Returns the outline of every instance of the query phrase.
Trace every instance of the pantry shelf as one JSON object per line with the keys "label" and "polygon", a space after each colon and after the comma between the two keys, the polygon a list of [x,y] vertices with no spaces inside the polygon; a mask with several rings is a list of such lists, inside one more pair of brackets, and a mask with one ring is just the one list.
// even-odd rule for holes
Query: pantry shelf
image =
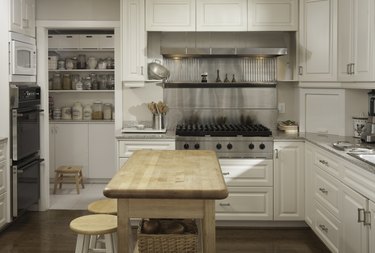
{"label": "pantry shelf", "polygon": [[49,90],[49,93],[114,93],[114,90]]}
{"label": "pantry shelf", "polygon": [[49,69],[49,72],[113,72],[116,70],[114,69],[70,69],[58,70],[60,69],[53,70]]}

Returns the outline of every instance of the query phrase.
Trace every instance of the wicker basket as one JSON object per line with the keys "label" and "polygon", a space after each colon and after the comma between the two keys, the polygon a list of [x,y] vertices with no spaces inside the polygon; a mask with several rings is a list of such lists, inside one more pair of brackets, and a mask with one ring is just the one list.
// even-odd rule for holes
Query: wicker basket
{"label": "wicker basket", "polygon": [[[148,234],[142,233],[142,231],[144,220],[141,220],[140,224],[139,224],[137,233],[138,243],[138,247],[139,253],[196,253],[198,249],[198,232],[195,222],[193,224],[195,227],[193,233],[175,234]],[[158,220],[162,223],[174,222],[177,220]],[[179,220],[182,224],[184,222]]]}

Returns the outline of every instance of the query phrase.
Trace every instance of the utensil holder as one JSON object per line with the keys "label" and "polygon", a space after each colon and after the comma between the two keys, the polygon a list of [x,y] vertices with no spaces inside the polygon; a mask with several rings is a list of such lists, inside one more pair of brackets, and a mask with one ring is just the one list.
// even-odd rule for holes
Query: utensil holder
{"label": "utensil holder", "polygon": [[165,129],[165,121],[164,123],[165,115],[163,114],[153,114],[152,128],[156,130],[160,130]]}

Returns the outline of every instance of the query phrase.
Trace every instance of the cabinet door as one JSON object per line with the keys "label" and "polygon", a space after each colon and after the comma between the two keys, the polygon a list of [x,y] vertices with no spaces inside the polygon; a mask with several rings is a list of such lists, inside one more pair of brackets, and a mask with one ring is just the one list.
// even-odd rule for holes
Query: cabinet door
{"label": "cabinet door", "polygon": [[353,38],[352,40],[353,29],[354,29],[352,20],[353,0],[339,0],[338,11],[339,32],[338,39],[338,48],[339,70],[339,80],[342,81],[351,80],[350,71],[351,65],[349,65],[353,63],[353,56],[352,58],[354,48],[353,47]]}
{"label": "cabinet door", "polygon": [[305,146],[305,222],[312,228],[313,228],[314,220],[313,202],[313,186],[312,181],[314,169],[314,148],[308,143],[306,143]]}
{"label": "cabinet door", "polygon": [[247,0],[234,0],[230,1],[226,0],[197,0],[196,5],[197,3],[197,17],[196,15],[197,23],[197,31],[247,31]]}
{"label": "cabinet door", "polygon": [[21,32],[22,34],[22,19],[23,19],[22,15],[23,7],[22,9],[23,0],[12,0],[11,2],[10,0],[11,7],[10,5],[11,10],[10,21],[10,30],[16,32]]}
{"label": "cabinet door", "polygon": [[370,243],[369,248],[370,246],[369,253],[375,253],[375,202],[369,201],[369,209],[371,216],[371,225],[369,229],[369,239]]}
{"label": "cabinet door", "polygon": [[31,37],[35,37],[35,0],[24,0],[23,7],[22,5],[23,11],[22,23],[23,29],[25,34],[31,36]]}
{"label": "cabinet door", "polygon": [[112,178],[116,171],[116,161],[115,138],[115,131],[114,124],[108,124],[100,123],[98,124],[89,124],[89,172],[90,178],[102,179],[107,178],[105,179]]}
{"label": "cabinet door", "polygon": [[50,124],[49,129],[49,177],[54,180],[50,182],[54,182],[55,172],[56,167],[55,158],[55,124]]}
{"label": "cabinet door", "polygon": [[275,142],[274,146],[275,150],[274,161],[274,220],[304,220],[304,146],[304,142]]}
{"label": "cabinet door", "polygon": [[353,16],[354,28],[353,40],[354,54],[354,66],[353,68],[354,74],[353,74],[355,81],[370,81],[374,80],[374,76],[373,63],[374,62],[373,55],[374,19],[374,0],[354,0],[354,12]]}
{"label": "cabinet door", "polygon": [[249,0],[248,5],[248,31],[298,31],[298,0]]}
{"label": "cabinet door", "polygon": [[146,34],[144,20],[144,0],[124,0],[122,8],[123,12],[122,13],[123,21],[122,19],[123,34],[122,32],[123,40],[123,71],[123,81],[144,81],[146,78],[146,70],[145,66],[146,60],[146,44],[145,42],[146,38]]}
{"label": "cabinet door", "polygon": [[7,170],[6,163],[7,162],[3,161],[1,162],[0,163],[0,194],[4,193],[6,190],[6,174]]}
{"label": "cabinet door", "polygon": [[300,36],[300,66],[299,73],[301,81],[337,81],[337,0],[319,0],[321,1],[304,0],[301,4],[301,14],[300,25],[301,29]]}
{"label": "cabinet door", "polygon": [[146,31],[195,31],[195,0],[147,0],[146,3]]}
{"label": "cabinet door", "polygon": [[363,225],[363,223],[358,221],[362,211],[364,212],[367,208],[367,199],[347,186],[343,185],[342,198],[342,206],[340,210],[342,216],[341,217],[342,226],[340,239],[340,252],[345,253],[364,253],[368,252],[368,234],[367,227]]}
{"label": "cabinet door", "polygon": [[83,166],[83,174],[84,178],[89,178],[88,161],[88,148],[89,144],[88,137],[88,124],[86,123],[62,124],[56,123],[55,126],[55,166],[56,168],[63,165],[78,165]]}

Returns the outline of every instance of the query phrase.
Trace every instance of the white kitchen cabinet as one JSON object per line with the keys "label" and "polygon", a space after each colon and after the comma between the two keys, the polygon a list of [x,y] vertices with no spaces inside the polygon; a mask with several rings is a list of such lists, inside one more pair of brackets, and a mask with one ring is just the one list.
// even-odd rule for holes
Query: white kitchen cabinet
{"label": "white kitchen cabinet", "polygon": [[10,31],[19,33],[33,37],[35,37],[35,0],[10,0]]}
{"label": "white kitchen cabinet", "polygon": [[298,31],[298,0],[248,0],[248,31]]}
{"label": "white kitchen cabinet", "polygon": [[305,158],[305,180],[305,222],[312,228],[313,228],[314,220],[313,201],[313,184],[311,179],[313,178],[314,160],[314,149],[312,145],[309,144],[311,143],[306,142],[305,145],[305,152],[304,150]]}
{"label": "white kitchen cabinet", "polygon": [[337,10],[338,0],[304,0],[300,2],[300,33],[299,60],[300,64],[299,69],[299,81],[337,81]]}
{"label": "white kitchen cabinet", "polygon": [[304,181],[304,142],[293,141],[295,142],[275,142],[274,145],[275,152],[274,157],[274,220],[304,220],[305,216],[304,211],[304,187],[305,189]]}
{"label": "white kitchen cabinet", "polygon": [[237,220],[245,220],[249,221],[254,220],[273,220],[273,161],[264,159],[220,159],[219,161],[224,179],[228,187],[229,194],[227,198],[222,200],[216,200],[216,220],[222,220],[234,221]]}
{"label": "white kitchen cabinet", "polygon": [[117,170],[116,165],[115,130],[114,124],[88,124],[88,136],[89,142],[88,153],[89,161],[88,163],[90,179],[109,179],[113,177]]}
{"label": "white kitchen cabinet", "polygon": [[159,139],[141,139],[143,140],[136,139],[132,140],[130,139],[128,140],[118,140],[117,145],[117,157],[118,159],[117,164],[117,168],[120,169],[121,167],[135,151],[140,150],[146,149],[157,150],[175,150],[175,140],[173,139],[167,139],[163,140]]}
{"label": "white kitchen cabinet", "polygon": [[147,0],[146,3],[146,31],[195,31],[195,0]]}
{"label": "white kitchen cabinet", "polygon": [[53,172],[50,176],[54,177],[54,170],[60,166],[72,165],[76,165],[83,166],[83,174],[84,178],[89,178],[88,157],[89,152],[88,151],[89,144],[88,133],[88,123],[79,123],[69,124],[59,123],[55,123],[53,131],[54,147],[50,147],[50,149],[54,148],[54,159],[55,163],[50,165],[50,173]]}
{"label": "white kitchen cabinet", "polygon": [[7,171],[9,171],[9,166],[8,168],[6,160],[7,158],[7,140],[0,140],[0,230],[7,222],[7,212],[8,208],[7,201],[7,197],[9,194],[7,191]]}
{"label": "white kitchen cabinet", "polygon": [[6,193],[6,178],[7,172],[6,174],[7,170],[6,161],[4,160],[2,161],[0,161],[0,194],[4,193],[5,191]]}
{"label": "white kitchen cabinet", "polygon": [[374,22],[375,10],[374,1],[370,0],[340,0],[339,3],[338,15],[339,25],[338,51],[339,67],[339,81],[375,81],[374,61],[374,29],[375,27]]}
{"label": "white kitchen cabinet", "polygon": [[367,199],[347,186],[343,185],[342,192],[343,196],[342,203],[342,221],[341,219],[342,224],[340,246],[340,252],[345,253],[364,253],[368,252],[368,227],[364,225],[364,223],[359,221],[364,218],[364,213],[367,209]]}
{"label": "white kitchen cabinet", "polygon": [[369,210],[371,217],[371,225],[369,228],[369,243],[370,241],[369,248],[369,253],[375,253],[375,217],[375,202],[371,201],[369,201]]}
{"label": "white kitchen cabinet", "polygon": [[228,187],[229,194],[227,198],[225,199],[215,201],[216,220],[228,220],[226,221],[234,220],[238,221],[241,220],[245,220],[249,221],[254,220],[273,220],[273,196],[272,187]]}
{"label": "white kitchen cabinet", "polygon": [[234,0],[230,1],[226,0],[196,0],[196,31],[247,31],[247,0]]}
{"label": "white kitchen cabinet", "polygon": [[145,25],[145,0],[122,0],[122,15],[121,13],[122,20],[122,60],[123,64],[122,81],[135,82],[144,81],[147,79],[146,56],[147,53],[146,46],[147,37]]}

